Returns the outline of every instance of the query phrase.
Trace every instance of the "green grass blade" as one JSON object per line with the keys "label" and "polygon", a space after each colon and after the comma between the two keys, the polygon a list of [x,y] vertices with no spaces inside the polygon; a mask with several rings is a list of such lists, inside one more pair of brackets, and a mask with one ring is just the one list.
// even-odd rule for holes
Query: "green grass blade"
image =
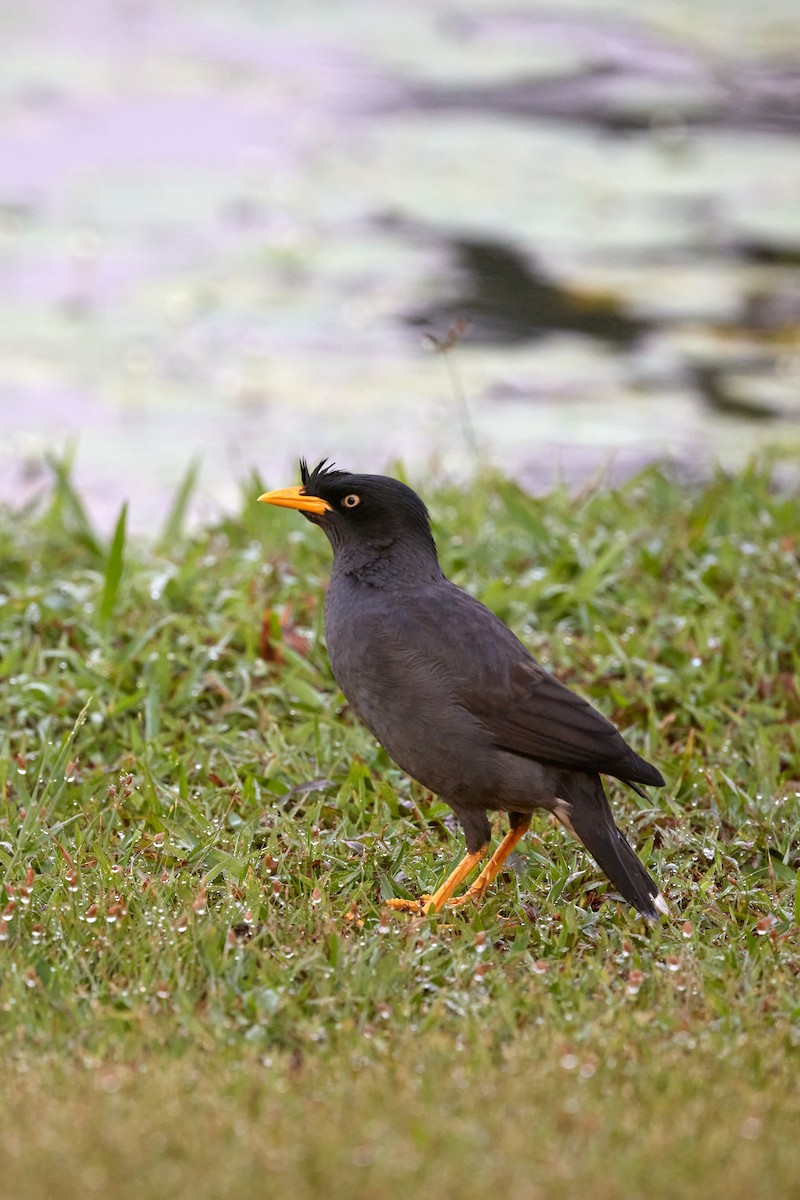
{"label": "green grass blade", "polygon": [[116,605],[123,568],[126,533],[127,511],[127,501],[122,506],[109,549],[105,565],[105,578],[104,587],[98,614],[101,625],[107,625],[114,613]]}
{"label": "green grass blade", "polygon": [[192,460],[179,486],[164,524],[156,546],[158,553],[166,553],[173,549],[180,540],[184,530],[185,521],[189,503],[196,488],[200,465],[198,461]]}
{"label": "green grass blade", "polygon": [[60,458],[49,454],[46,460],[54,476],[54,490],[50,513],[51,519],[71,532],[77,542],[98,559],[102,559],[104,555],[103,547],[92,526],[83,502],[71,483],[71,474],[73,457],[70,452]]}
{"label": "green grass blade", "polygon": [[36,778],[45,780],[41,792],[33,794],[27,806],[24,818],[18,832],[12,865],[22,860],[31,841],[37,834],[47,827],[51,817],[66,786],[65,769],[74,752],[74,744],[78,733],[85,722],[92,703],[91,697],[86,703],[66,736],[52,765],[48,765],[48,751],[45,745],[36,773]]}

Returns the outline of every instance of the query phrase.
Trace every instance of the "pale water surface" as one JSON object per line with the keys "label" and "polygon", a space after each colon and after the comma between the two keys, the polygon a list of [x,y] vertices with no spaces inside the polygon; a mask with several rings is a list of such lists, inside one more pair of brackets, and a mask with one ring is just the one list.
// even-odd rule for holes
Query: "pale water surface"
{"label": "pale water surface", "polygon": [[[456,398],[462,388],[480,455],[542,488],[560,472],[579,480],[609,461],[618,474],[665,454],[693,472],[717,459],[734,466],[760,446],[779,445],[789,472],[800,462],[800,26],[795,2],[502,4],[487,0],[253,2],[39,1],[0,5],[4,65],[0,81],[0,497],[18,501],[40,486],[42,454],[75,444],[77,481],[105,526],[127,496],[137,529],[153,528],[192,456],[202,461],[201,516],[235,502],[237,481],[255,466],[274,484],[292,482],[299,453],[370,471],[402,456],[421,480],[431,463],[465,474],[474,462]],[[446,358],[431,348],[463,316],[471,325]]]}

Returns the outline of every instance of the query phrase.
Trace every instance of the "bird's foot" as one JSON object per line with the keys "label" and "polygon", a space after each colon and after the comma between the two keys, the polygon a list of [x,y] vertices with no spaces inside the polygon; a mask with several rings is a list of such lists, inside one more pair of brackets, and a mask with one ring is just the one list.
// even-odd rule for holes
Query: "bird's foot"
{"label": "bird's foot", "polygon": [[393,898],[384,901],[384,906],[391,909],[396,912],[404,912],[414,916],[421,916],[425,915],[433,898],[429,895],[425,895],[417,899]]}
{"label": "bird's foot", "polygon": [[479,851],[467,854],[433,895],[425,895],[418,900],[406,900],[401,898],[385,901],[386,905],[397,911],[404,911],[420,916],[438,912],[447,904],[456,889],[467,877],[484,856],[486,847],[482,847]]}
{"label": "bird's foot", "polygon": [[505,864],[509,855],[528,829],[530,824],[530,817],[520,821],[506,834],[504,838],[471,886],[463,894],[451,897],[446,901],[447,907],[459,907],[470,901],[478,902],[482,900],[489,887]]}
{"label": "bird's foot", "polygon": [[386,900],[385,905],[395,911],[407,912],[418,917],[441,911],[444,907],[457,908],[471,900],[480,900],[503,866],[508,856],[530,826],[530,816],[520,820],[506,835],[471,886],[462,895],[454,895],[455,890],[467,877],[484,856],[487,846],[466,855],[441,886],[432,896],[426,895],[417,900],[409,900],[401,898]]}
{"label": "bird's foot", "polygon": [[461,895],[449,897],[438,905],[432,895],[424,895],[417,899],[394,898],[383,901],[383,906],[394,912],[400,912],[416,917],[421,917],[447,909],[459,908],[468,901],[481,899],[485,891],[484,887],[473,886]]}
{"label": "bird's foot", "polygon": [[445,907],[452,908],[458,908],[470,901],[477,902],[482,899],[487,889],[487,885],[478,880],[467,891],[462,894],[450,897],[445,903]]}

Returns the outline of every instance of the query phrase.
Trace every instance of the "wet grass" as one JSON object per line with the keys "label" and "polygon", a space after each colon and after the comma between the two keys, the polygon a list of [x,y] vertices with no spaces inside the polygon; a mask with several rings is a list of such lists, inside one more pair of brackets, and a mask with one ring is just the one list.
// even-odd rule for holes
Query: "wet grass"
{"label": "wet grass", "polygon": [[798,503],[757,468],[689,490],[653,469],[622,488],[532,499],[504,479],[487,479],[470,493],[440,486],[429,494],[446,571],[508,619],[536,653],[601,706],[663,771],[669,786],[645,800],[621,789],[613,793],[620,821],[661,883],[675,917],[652,931],[616,900],[583,852],[544,817],[483,907],[418,922],[388,915],[381,899],[432,889],[462,849],[447,808],[402,775],[346,710],[330,675],[321,638],[321,595],[328,568],[328,543],[297,516],[254,504],[263,482],[246,481],[241,515],[190,536],[182,532],[190,479],[150,548],[128,543],[124,512],[108,544],[93,530],[61,464],[51,494],[37,510],[0,516],[0,861],[5,887],[0,933],[3,1148],[2,1195],[231,1195],[268,1187],[301,1197],[486,1196],[505,1186],[521,1196],[785,1195],[796,1185],[800,1024],[800,697],[798,693]]}

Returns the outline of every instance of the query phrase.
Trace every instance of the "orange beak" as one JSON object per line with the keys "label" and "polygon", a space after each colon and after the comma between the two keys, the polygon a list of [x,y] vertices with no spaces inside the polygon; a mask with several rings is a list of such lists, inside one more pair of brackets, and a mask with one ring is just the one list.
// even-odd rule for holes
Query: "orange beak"
{"label": "orange beak", "polygon": [[267,492],[258,497],[259,501],[282,507],[290,508],[319,515],[332,510],[332,506],[326,501],[318,497],[306,495],[302,486],[296,486]]}

